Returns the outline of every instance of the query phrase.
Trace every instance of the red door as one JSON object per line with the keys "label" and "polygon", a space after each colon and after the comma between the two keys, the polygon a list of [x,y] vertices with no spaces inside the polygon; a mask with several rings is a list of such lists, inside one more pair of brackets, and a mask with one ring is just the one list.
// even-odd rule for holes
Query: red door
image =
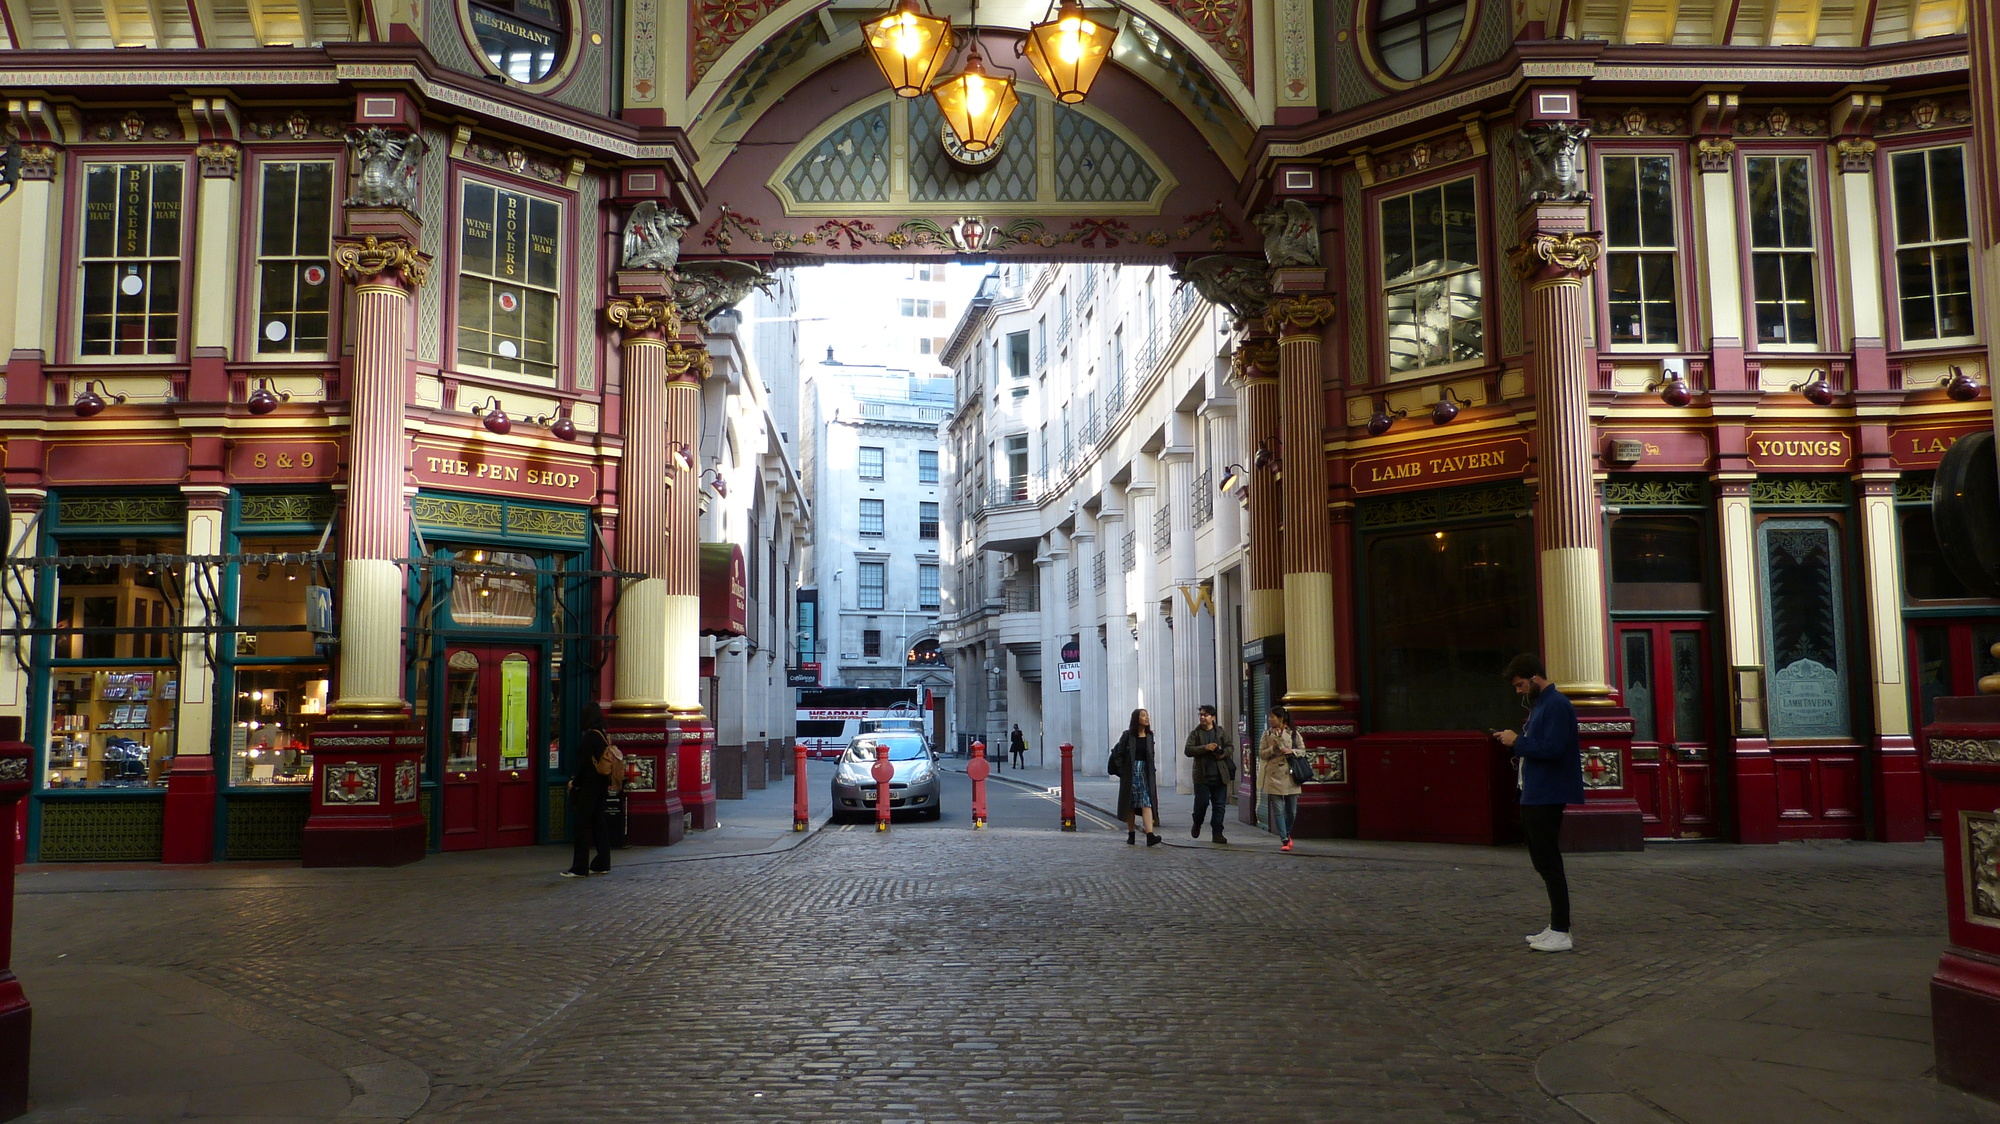
{"label": "red door", "polygon": [[536,779],[530,745],[535,722],[539,651],[503,645],[456,645],[447,650],[446,661],[442,847],[448,851],[533,844],[535,835]]}
{"label": "red door", "polygon": [[1711,713],[1708,704],[1709,665],[1706,624],[1685,622],[1621,623],[1617,625],[1620,677],[1624,701],[1635,722],[1631,755],[1634,795],[1640,806],[1648,838],[1701,838],[1717,836]]}
{"label": "red door", "polygon": [[[2000,642],[2000,621],[1992,618],[1967,619],[1926,619],[1911,621],[1908,626],[1913,725],[1917,727],[1916,739],[1926,762],[1929,758],[1922,731],[1933,719],[1934,702],[1938,697],[1976,695],[1980,677],[2000,672],[2000,662],[1991,654],[1994,643]],[[1926,764],[1924,771],[1926,830],[1931,836],[1942,833],[1935,785]]]}

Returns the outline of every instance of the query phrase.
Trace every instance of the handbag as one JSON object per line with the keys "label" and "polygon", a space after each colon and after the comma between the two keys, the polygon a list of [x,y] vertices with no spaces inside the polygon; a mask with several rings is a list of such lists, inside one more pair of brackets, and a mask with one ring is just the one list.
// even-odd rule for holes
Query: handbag
{"label": "handbag", "polygon": [[[1302,785],[1311,782],[1314,778],[1314,773],[1310,759],[1302,755],[1288,754],[1287,763],[1291,778],[1294,783]],[[1298,745],[1295,739],[1294,746]]]}

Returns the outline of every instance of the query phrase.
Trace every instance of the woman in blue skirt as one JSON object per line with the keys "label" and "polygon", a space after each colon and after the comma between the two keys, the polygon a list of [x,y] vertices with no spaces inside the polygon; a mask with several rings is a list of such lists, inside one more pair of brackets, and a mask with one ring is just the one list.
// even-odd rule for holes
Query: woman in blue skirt
{"label": "woman in blue skirt", "polygon": [[1118,812],[1128,826],[1128,845],[1136,845],[1137,827],[1134,820],[1142,820],[1148,847],[1158,845],[1162,840],[1155,830],[1158,783],[1154,734],[1147,709],[1139,708],[1132,712],[1128,728],[1121,736],[1110,757],[1108,772],[1120,778]]}

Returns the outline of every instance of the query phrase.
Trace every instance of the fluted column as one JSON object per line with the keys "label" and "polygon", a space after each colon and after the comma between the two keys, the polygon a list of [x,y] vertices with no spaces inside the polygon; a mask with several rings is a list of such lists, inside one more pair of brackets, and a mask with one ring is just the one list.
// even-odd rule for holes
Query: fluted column
{"label": "fluted column", "polygon": [[1243,463],[1248,470],[1247,493],[1249,521],[1249,588],[1244,640],[1285,634],[1284,575],[1285,571],[1282,541],[1282,500],[1277,457],[1280,437],[1279,350],[1274,340],[1254,336],[1241,343],[1233,356],[1232,371],[1243,389],[1248,432]]}
{"label": "fluted column", "polygon": [[1198,603],[1193,596],[1197,588],[1192,516],[1194,447],[1186,435],[1191,428],[1184,416],[1177,415],[1168,426],[1169,440],[1177,441],[1160,451],[1170,505],[1167,593],[1172,604],[1171,661],[1166,670],[1170,677],[1163,701],[1169,703],[1153,713],[1154,724],[1162,733],[1162,744],[1177,748],[1161,765],[1162,777],[1171,777],[1176,791],[1186,795],[1193,792],[1191,773],[1193,762],[1177,753],[1179,745],[1194,726],[1197,706],[1211,701],[1212,688],[1198,683]]}
{"label": "fluted column", "polygon": [[334,261],[351,283],[353,347],[348,495],[344,511],[338,697],[331,709],[336,718],[395,721],[403,716],[401,645],[404,603],[404,577],[398,562],[408,547],[408,516],[403,500],[405,447],[404,434],[410,297],[425,279],[431,262],[410,239],[367,236],[335,246]]}
{"label": "fluted column", "polygon": [[1334,706],[1336,688],[1331,561],[1332,539],[1328,516],[1328,486],[1322,443],[1324,408],[1321,386],[1322,332],[1335,318],[1336,306],[1328,296],[1283,297],[1273,301],[1266,316],[1267,326],[1278,335],[1280,426],[1285,474],[1282,492],[1283,530],[1283,598],[1286,627],[1287,704]]}
{"label": "fluted column", "polygon": [[713,368],[707,350],[674,341],[667,345],[662,356],[665,374],[665,452],[675,473],[665,499],[665,633],[664,648],[667,697],[670,710],[683,721],[700,722],[704,717],[699,698],[699,494],[693,471],[700,426],[701,384]]}
{"label": "fluted column", "polygon": [[[1124,542],[1129,529],[1125,510],[1117,493],[1107,493],[1107,500],[1098,517],[1101,550],[1105,559],[1107,578],[1102,610],[1105,627],[1105,667],[1103,691],[1086,697],[1086,730],[1101,736],[1095,745],[1108,748],[1126,721],[1119,707],[1129,708],[1136,689],[1136,643],[1128,619],[1128,587],[1132,576],[1124,566]],[[1079,769],[1101,775],[1105,762],[1105,754],[1081,753]]]}
{"label": "fluted column", "polygon": [[1602,246],[1594,235],[1573,231],[1531,233],[1514,254],[1526,284],[1528,327],[1534,342],[1536,385],[1536,445],[1538,469],[1536,527],[1541,583],[1543,655],[1550,678],[1581,707],[1610,703],[1605,640],[1606,620],[1600,518],[1594,483],[1589,402],[1590,376],[1586,356],[1589,309],[1584,280],[1593,272]]}
{"label": "fluted column", "polygon": [[[1102,744],[1103,725],[1100,719],[1102,708],[1093,701],[1104,696],[1106,663],[1105,650],[1098,640],[1100,594],[1095,583],[1095,570],[1104,560],[1096,530],[1097,522],[1087,511],[1078,516],[1077,530],[1071,534],[1072,562],[1078,574],[1079,600],[1075,615],[1080,651],[1081,690],[1072,697],[1070,739],[1079,749]],[[1052,753],[1045,760],[1059,764],[1059,758]]]}
{"label": "fluted column", "polygon": [[623,375],[621,429],[625,439],[619,486],[619,532],[616,548],[617,568],[638,575],[624,591],[617,607],[613,698],[609,713],[626,718],[664,718],[670,699],[667,671],[667,604],[669,577],[667,527],[669,455],[666,443],[666,338],[679,335],[680,323],[670,303],[640,296],[613,300],[606,307],[606,318],[622,332]]}

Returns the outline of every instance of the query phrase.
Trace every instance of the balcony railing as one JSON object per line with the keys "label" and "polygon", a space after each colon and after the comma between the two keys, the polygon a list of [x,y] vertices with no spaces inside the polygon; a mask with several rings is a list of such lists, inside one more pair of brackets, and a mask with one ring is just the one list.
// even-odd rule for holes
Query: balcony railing
{"label": "balcony railing", "polygon": [[1153,523],[1154,544],[1156,553],[1164,553],[1170,549],[1172,537],[1171,530],[1171,509],[1169,504],[1162,502],[1155,513]]}
{"label": "balcony railing", "polygon": [[1106,588],[1107,580],[1105,558],[1102,552],[1098,552],[1093,557],[1092,569],[1093,589],[1101,591]]}
{"label": "balcony railing", "polygon": [[1201,305],[1205,303],[1192,285],[1183,285],[1174,291],[1170,304],[1170,320],[1176,329]]}
{"label": "balcony railing", "polygon": [[1067,573],[1066,586],[1067,602],[1073,606],[1080,602],[1080,591],[1079,574],[1075,567],[1070,566]]}
{"label": "balcony railing", "polygon": [[1003,587],[1003,599],[1006,612],[1039,612],[1039,590],[1037,581],[1033,579],[1017,579],[1008,580]]}
{"label": "balcony railing", "polygon": [[1032,501],[1032,489],[1030,477],[1018,477],[1011,480],[1002,480],[994,482],[987,499],[987,506],[1002,506],[1011,504],[1026,503]]}
{"label": "balcony railing", "polygon": [[1212,472],[1206,469],[1195,478],[1192,505],[1193,522],[1195,526],[1204,526],[1213,519],[1213,497]]}
{"label": "balcony railing", "polygon": [[1136,531],[1128,531],[1122,541],[1122,567],[1125,572],[1132,572],[1136,567]]}

